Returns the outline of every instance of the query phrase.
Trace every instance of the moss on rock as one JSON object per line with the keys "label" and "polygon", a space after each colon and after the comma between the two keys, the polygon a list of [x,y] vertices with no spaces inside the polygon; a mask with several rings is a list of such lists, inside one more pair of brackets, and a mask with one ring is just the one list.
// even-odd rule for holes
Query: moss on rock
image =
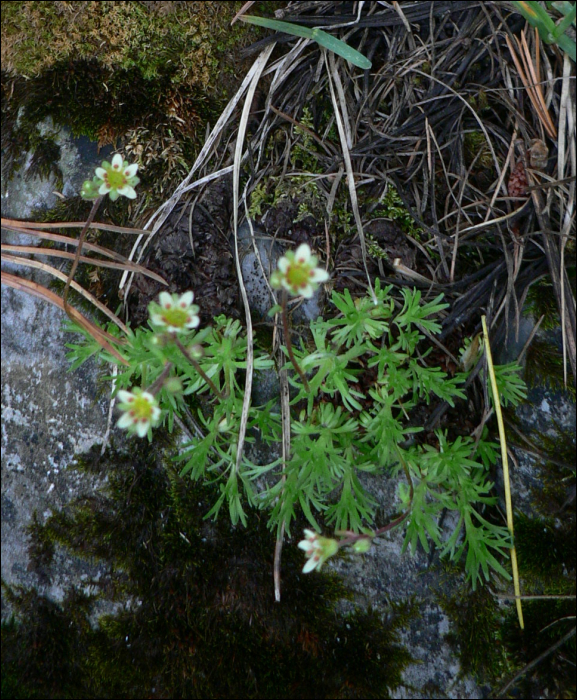
{"label": "moss on rock", "polygon": [[119,614],[101,616],[94,628],[88,623],[94,600],[72,589],[60,605],[30,591],[8,589],[8,595],[17,610],[17,618],[2,627],[2,666],[15,697],[147,697],[160,697],[387,697],[398,684],[411,656],[399,643],[398,633],[412,615],[404,605],[384,617],[369,610],[339,614],[337,602],[351,597],[336,577],[326,573],[312,576],[302,575],[302,553],[295,546],[285,546],[283,557],[283,598],[280,604],[274,602],[272,571],[273,544],[264,517],[253,511],[248,529],[233,528],[225,517],[216,523],[203,519],[211,501],[211,488],[182,481],[162,452],[170,449],[171,439],[157,434],[154,447],[143,441],[130,443],[130,452],[109,449],[102,461],[96,449],[80,464],[81,470],[108,475],[107,491],[83,498],[48,519],[42,529],[36,524],[33,531],[42,544],[30,551],[46,571],[50,540],[81,557],[106,561],[109,574],[88,583],[98,591],[97,597],[122,604]]}

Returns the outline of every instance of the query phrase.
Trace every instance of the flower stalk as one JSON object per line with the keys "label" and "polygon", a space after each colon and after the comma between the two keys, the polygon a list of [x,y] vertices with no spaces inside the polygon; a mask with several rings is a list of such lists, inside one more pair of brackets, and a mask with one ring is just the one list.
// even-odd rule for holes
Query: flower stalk
{"label": "flower stalk", "polygon": [[366,553],[370,548],[374,539],[400,525],[410,514],[414,493],[414,489],[408,468],[400,453],[397,452],[400,461],[408,481],[409,487],[409,501],[405,512],[388,524],[372,532],[356,533],[350,530],[338,531],[334,533],[342,539],[336,540],[322,537],[310,530],[304,529],[305,539],[298,543],[299,548],[303,549],[308,559],[303,568],[303,573],[308,573],[316,568],[320,569],[323,563],[330,557],[337,553],[339,549],[345,546],[352,545],[356,553]]}
{"label": "flower stalk", "polygon": [[109,195],[111,200],[115,201],[120,196],[124,196],[130,199],[136,198],[135,186],[139,183],[139,179],[136,175],[138,168],[138,164],[129,165],[120,154],[115,154],[111,163],[104,161],[96,168],[93,179],[84,181],[81,190],[81,197],[86,200],[94,200],[90,213],[80,234],[76,254],[64,288],[63,299],[64,309],[71,320],[76,321],[71,313],[68,301],[69,289],[79,263],[85,238],[105,195]]}
{"label": "flower stalk", "polygon": [[188,351],[177,337],[174,332],[171,337],[175,344],[186,358],[193,366],[198,373],[218,398],[224,401],[225,396],[216,386],[204,371],[200,365]]}
{"label": "flower stalk", "polygon": [[292,364],[299,376],[307,393],[311,391],[305,375],[298,363],[294,355],[291,338],[288,320],[287,299],[287,292],[283,289],[281,302],[282,310],[281,312],[283,325],[283,333],[289,358]]}
{"label": "flower stalk", "polygon": [[70,286],[75,274],[80,258],[84,241],[90,226],[93,221],[103,199],[103,196],[99,196],[94,202],[88,217],[79,237],[78,244],[74,260],[67,279],[63,295],[63,299],[64,309],[71,320],[75,322],[75,318],[72,316],[68,302],[68,297]]}
{"label": "flower stalk", "polygon": [[282,290],[282,309],[283,331],[289,358],[301,380],[306,391],[310,393],[310,388],[307,380],[294,355],[289,330],[287,304],[287,293],[296,296],[301,296],[307,299],[311,298],[321,282],[326,282],[329,278],[327,271],[317,266],[318,260],[316,256],[312,255],[310,247],[306,244],[301,244],[296,251],[289,251],[279,259],[277,268],[270,277],[270,283],[273,288]]}

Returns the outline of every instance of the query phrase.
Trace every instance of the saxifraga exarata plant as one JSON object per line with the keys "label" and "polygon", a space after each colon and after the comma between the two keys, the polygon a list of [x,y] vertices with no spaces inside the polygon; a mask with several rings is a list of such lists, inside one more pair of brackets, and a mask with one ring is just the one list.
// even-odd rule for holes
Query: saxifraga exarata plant
{"label": "saxifraga exarata plant", "polygon": [[[433,396],[450,404],[466,398],[462,388],[467,372],[450,378],[439,368],[427,366],[417,348],[425,334],[439,333],[440,325],[433,317],[448,305],[441,303],[442,295],[424,304],[419,290],[402,289],[403,305],[399,312],[390,294],[392,286],[382,288],[377,278],[374,295],[353,299],[348,290],[330,296],[338,315],[326,321],[320,318],[310,324],[312,343],[293,347],[289,338],[286,293],[309,297],[329,276],[306,245],[282,257],[270,283],[286,297],[278,310],[282,312],[288,369],[295,368],[288,380],[293,387],[290,458],[283,464],[279,458],[267,464],[255,464],[245,454],[236,470],[238,432],[243,400],[243,384],[236,375],[246,367],[247,341],[239,322],[219,315],[212,326],[199,329],[192,292],[170,296],[164,292],[158,303],[151,302],[149,326],[132,330],[118,349],[130,366],[120,367],[114,383],[123,413],[117,424],[152,440],[152,426],[163,424],[172,432],[175,417],[186,423],[187,397],[197,396],[193,409],[201,429],[185,443],[176,460],[182,463],[181,477],[220,482],[221,495],[205,517],[215,517],[226,502],[233,525],[248,522],[243,503],[269,511],[269,527],[278,531],[284,521],[288,534],[299,505],[311,526],[299,544],[307,558],[303,572],[314,571],[345,545],[360,553],[368,551],[374,538],[402,524],[406,527],[404,547],[415,551],[419,542],[427,552],[431,543],[455,562],[465,553],[465,569],[473,587],[490,577],[491,570],[510,578],[498,559],[511,545],[508,530],[484,517],[483,508],[496,502],[487,473],[497,456],[497,445],[485,438],[461,437],[451,440],[443,430],[436,431],[436,445],[415,443],[413,435],[424,430],[409,423],[409,412],[421,402],[429,403]],[[362,473],[398,476],[399,515],[381,529],[372,527],[377,505],[358,477]],[[281,422],[272,402],[250,408],[248,442],[258,435],[263,444],[280,444]],[[498,368],[502,402],[516,405],[525,395],[524,385],[513,364]],[[97,351],[103,360],[119,364],[119,360],[100,348],[83,330],[71,324],[68,329],[85,334],[84,343],[69,346],[73,369]],[[457,513],[455,528],[446,536],[438,522],[444,509]],[[275,364],[266,353],[256,353],[255,370],[271,369]],[[321,536],[317,514],[335,528],[338,539]],[[363,394],[357,382],[366,369],[375,377]],[[108,331],[120,338],[120,331],[110,323]],[[131,388],[135,382],[143,387],[137,391]],[[138,400],[140,413],[133,408]]]}

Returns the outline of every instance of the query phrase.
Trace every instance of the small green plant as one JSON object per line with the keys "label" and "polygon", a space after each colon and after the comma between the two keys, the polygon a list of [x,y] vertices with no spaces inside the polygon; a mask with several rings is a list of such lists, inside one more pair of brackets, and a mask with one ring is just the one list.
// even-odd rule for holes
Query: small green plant
{"label": "small green plant", "polygon": [[[466,398],[462,387],[466,373],[451,377],[424,362],[427,352],[416,352],[425,332],[438,333],[441,327],[433,317],[446,307],[441,296],[422,304],[420,291],[403,289],[403,307],[396,311],[390,287],[382,288],[377,279],[374,295],[353,299],[349,291],[331,293],[336,316],[327,320],[320,318],[310,323],[311,344],[295,346],[290,341],[287,294],[309,297],[329,276],[305,244],[281,258],[270,285],[282,291],[282,304],[270,311],[282,314],[287,357],[293,409],[289,459],[258,463],[244,454],[237,456],[244,384],[239,375],[246,368],[247,342],[239,322],[218,316],[212,328],[199,328],[191,292],[179,297],[164,294],[159,304],[151,303],[149,328],[138,328],[121,338],[119,329],[109,326],[108,333],[119,338],[117,351],[125,362],[115,379],[115,390],[122,402],[120,425],[152,440],[152,424],[163,424],[172,432],[175,420],[186,421],[191,409],[196,417],[196,430],[175,459],[182,465],[181,476],[217,484],[221,492],[205,517],[215,517],[226,504],[232,522],[247,524],[246,505],[266,510],[270,529],[289,531],[300,508],[311,526],[300,546],[308,558],[304,571],[313,571],[345,545],[360,553],[368,550],[374,538],[403,523],[406,527],[405,546],[414,551],[419,543],[428,552],[431,543],[453,561],[465,556],[465,567],[474,587],[493,570],[509,578],[498,559],[511,544],[507,529],[493,523],[482,514],[485,506],[495,503],[487,473],[496,458],[496,447],[484,434],[479,441],[462,435],[454,439],[440,429],[433,439],[419,443],[414,437],[423,430],[409,420],[412,409],[434,397],[452,404]],[[372,529],[377,505],[363,484],[362,474],[384,474],[398,478],[399,517],[379,529]],[[272,402],[249,408],[247,441],[259,438],[263,444],[280,445],[282,421]],[[85,335],[83,343],[68,346],[73,368],[97,352],[104,361],[121,364],[117,357],[98,346],[88,333],[71,323],[68,329]],[[523,398],[523,387],[515,372],[510,367],[499,374],[504,398],[514,404]],[[447,535],[438,521],[444,508],[456,513],[456,526]],[[254,364],[256,372],[275,366],[267,353],[256,353]],[[334,526],[339,539],[320,537],[320,514],[326,524]],[[129,414],[137,397],[143,403],[141,416]],[[140,394],[131,388],[137,383],[142,387]]]}
{"label": "small green plant", "polygon": [[422,233],[422,229],[418,226],[406,208],[397,191],[393,186],[388,186],[382,201],[379,206],[371,214],[372,219],[383,217],[391,220],[397,223],[406,234],[419,239]]}
{"label": "small green plant", "polygon": [[[576,62],[576,42],[565,33],[571,25],[575,26],[577,8],[574,2],[560,1],[546,2],[549,14],[538,1],[527,1],[512,1],[513,6],[531,25],[537,29],[542,40],[549,44],[555,43],[563,50],[567,52],[572,59]],[[553,9],[563,16],[557,23],[550,14]]]}

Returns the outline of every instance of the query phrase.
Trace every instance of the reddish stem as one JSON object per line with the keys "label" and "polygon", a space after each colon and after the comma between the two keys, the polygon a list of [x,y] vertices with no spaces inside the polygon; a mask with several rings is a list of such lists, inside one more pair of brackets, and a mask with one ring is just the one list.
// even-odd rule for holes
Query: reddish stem
{"label": "reddish stem", "polygon": [[224,401],[225,397],[220,391],[204,371],[199,364],[190,354],[184,346],[176,336],[175,334],[172,334],[172,338],[179,349],[211,389],[216,396]]}
{"label": "reddish stem", "polygon": [[284,338],[289,358],[300,378],[307,393],[310,393],[310,388],[307,380],[294,355],[291,341],[288,321],[287,300],[287,295],[286,290],[283,290],[282,297],[282,310],[283,330]]}
{"label": "reddish stem", "polygon": [[69,310],[68,297],[70,286],[77,268],[80,258],[85,237],[103,199],[103,196],[99,196],[94,202],[91,211],[80,234],[77,249],[74,260],[65,285],[63,299],[64,309],[71,320],[75,321]]}

